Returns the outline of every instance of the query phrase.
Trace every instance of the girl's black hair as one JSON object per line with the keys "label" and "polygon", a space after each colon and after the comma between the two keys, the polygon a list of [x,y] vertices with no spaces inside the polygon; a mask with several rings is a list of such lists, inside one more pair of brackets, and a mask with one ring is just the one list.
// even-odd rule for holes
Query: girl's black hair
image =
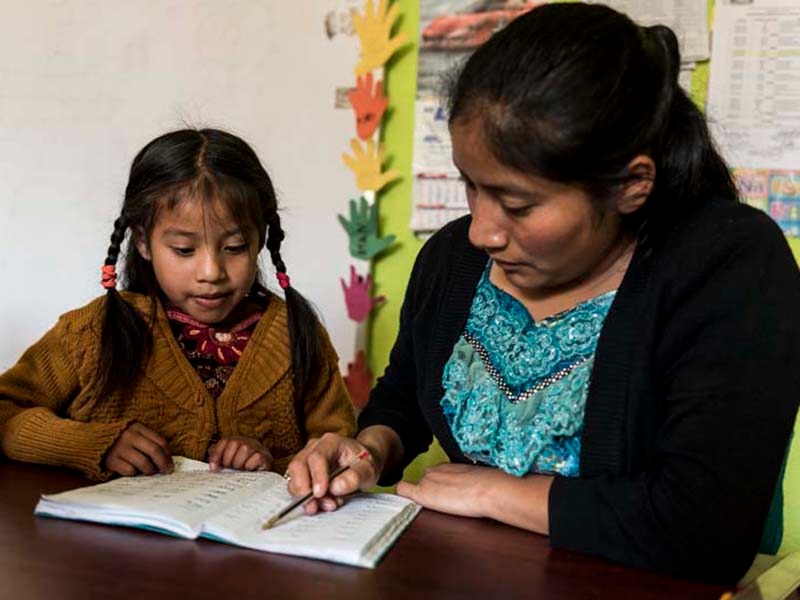
{"label": "girl's black hair", "polygon": [[704,116],[678,84],[680,61],[678,42],[673,32],[665,26],[641,27],[622,14],[602,5],[570,4],[541,5],[513,21],[473,53],[448,86],[449,123],[478,123],[490,149],[499,162],[517,170],[582,187],[596,200],[608,198],[618,186],[638,178],[625,168],[637,154],[649,155],[657,166],[653,190],[643,207],[634,214],[642,236],[655,235],[675,219],[711,196],[739,197],[729,169],[713,144]]}
{"label": "girl's black hair", "polygon": [[[161,293],[151,263],[139,254],[135,242],[140,236],[146,243],[152,232],[159,210],[172,208],[185,198],[222,201],[245,231],[257,231],[259,248],[266,245],[276,272],[287,273],[279,250],[285,235],[280,222],[275,191],[270,178],[250,146],[236,135],[215,129],[185,129],[165,134],[148,143],[135,157],[132,164],[121,213],[114,223],[105,264],[116,265],[127,231],[131,232],[123,267],[123,289],[150,296],[152,309],[148,320],[123,299],[116,289],[108,289],[101,335],[101,349],[98,371],[98,399],[134,384],[149,354],[152,340],[151,331],[157,299]],[[292,286],[285,289],[295,393],[295,407],[300,417],[304,395],[321,366],[322,356],[317,317],[310,305]],[[255,287],[264,289],[257,277]]]}

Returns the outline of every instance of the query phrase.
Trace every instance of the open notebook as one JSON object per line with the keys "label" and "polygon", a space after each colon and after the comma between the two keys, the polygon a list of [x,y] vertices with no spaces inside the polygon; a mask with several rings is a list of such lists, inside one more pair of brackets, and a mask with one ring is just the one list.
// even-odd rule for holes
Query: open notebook
{"label": "open notebook", "polygon": [[143,528],[190,539],[201,537],[257,550],[326,560],[356,566],[373,568],[421,508],[411,501],[391,494],[362,494],[348,499],[344,506],[334,512],[305,516],[299,508],[266,531],[261,527],[264,520],[288,505],[292,499],[281,476],[270,472],[225,471],[217,473],[208,472],[208,464],[176,456],[174,474],[129,477],[61,493],[42,496],[35,509],[37,515]]}

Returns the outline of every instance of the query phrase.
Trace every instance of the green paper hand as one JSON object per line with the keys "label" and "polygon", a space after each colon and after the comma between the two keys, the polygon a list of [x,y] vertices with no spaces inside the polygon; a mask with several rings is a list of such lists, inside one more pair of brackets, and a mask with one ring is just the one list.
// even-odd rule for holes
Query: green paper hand
{"label": "green paper hand", "polygon": [[364,15],[356,13],[353,16],[353,25],[359,37],[361,44],[361,59],[355,69],[355,74],[359,76],[384,65],[396,50],[406,42],[405,32],[398,33],[395,37],[391,37],[391,30],[397,19],[399,9],[397,4],[393,4],[387,11],[388,0],[380,0],[376,13],[373,0],[367,0]]}
{"label": "green paper hand", "polygon": [[395,235],[389,235],[382,238],[378,236],[378,213],[376,205],[369,206],[365,198],[361,197],[358,206],[356,200],[351,199],[349,204],[350,210],[350,217],[349,222],[343,215],[338,215],[339,221],[349,236],[349,250],[352,257],[364,260],[370,260],[390,246],[395,240]]}

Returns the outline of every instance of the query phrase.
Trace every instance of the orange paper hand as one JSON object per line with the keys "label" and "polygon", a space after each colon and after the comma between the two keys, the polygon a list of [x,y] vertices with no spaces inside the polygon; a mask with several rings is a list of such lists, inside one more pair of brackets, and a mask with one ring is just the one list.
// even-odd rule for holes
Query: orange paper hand
{"label": "orange paper hand", "polygon": [[358,350],[354,363],[348,363],[347,370],[347,375],[343,378],[350,395],[354,407],[361,410],[367,403],[372,385],[373,373],[366,365],[365,358],[365,354],[363,350]]}
{"label": "orange paper hand", "polygon": [[375,85],[375,90],[373,95],[373,74],[369,72],[363,77],[357,77],[357,87],[348,92],[348,98],[356,114],[356,124],[358,137],[364,140],[371,138],[378,126],[388,104],[388,100],[383,94],[383,83],[379,80]]}
{"label": "orange paper hand", "polygon": [[395,37],[391,37],[391,30],[398,16],[398,5],[394,4],[387,10],[388,0],[380,0],[376,13],[373,0],[367,0],[364,14],[353,13],[353,24],[361,43],[361,59],[355,69],[355,75],[360,76],[384,65],[394,52],[405,43],[406,38],[404,32],[398,33]]}
{"label": "orange paper hand", "polygon": [[381,166],[383,162],[385,150],[382,143],[377,149],[372,139],[366,140],[366,151],[355,137],[350,142],[354,155],[342,154],[342,159],[346,166],[352,170],[356,178],[356,184],[359,190],[364,191],[369,190],[377,192],[388,183],[400,177],[399,173],[395,170],[381,172]]}

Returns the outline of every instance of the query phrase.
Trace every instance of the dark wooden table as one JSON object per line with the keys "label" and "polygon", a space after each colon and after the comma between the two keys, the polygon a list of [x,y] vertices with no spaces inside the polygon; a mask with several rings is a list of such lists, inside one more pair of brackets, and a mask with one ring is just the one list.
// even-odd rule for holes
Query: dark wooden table
{"label": "dark wooden table", "polygon": [[133,529],[33,517],[33,509],[40,493],[52,493],[88,484],[79,475],[56,469],[0,461],[0,599],[46,598],[59,600],[105,598],[182,598],[223,600],[242,598],[370,598],[414,600],[418,598],[532,598],[537,600],[578,598],[699,599],[717,600],[724,589],[718,586],[689,582],[623,568],[592,557],[550,549],[546,538],[486,520],[466,519],[423,510],[375,570],[360,569],[323,562],[256,552],[204,540],[189,541]]}

